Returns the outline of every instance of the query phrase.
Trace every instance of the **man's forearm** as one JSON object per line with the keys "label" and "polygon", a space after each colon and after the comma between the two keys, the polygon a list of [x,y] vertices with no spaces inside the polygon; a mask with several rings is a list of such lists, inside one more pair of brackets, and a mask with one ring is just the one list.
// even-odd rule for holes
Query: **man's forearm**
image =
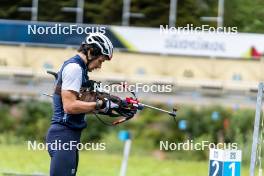
{"label": "man's forearm", "polygon": [[78,100],[76,100],[64,107],[64,111],[69,114],[73,114],[86,113],[93,112],[96,108],[96,102],[86,102]]}

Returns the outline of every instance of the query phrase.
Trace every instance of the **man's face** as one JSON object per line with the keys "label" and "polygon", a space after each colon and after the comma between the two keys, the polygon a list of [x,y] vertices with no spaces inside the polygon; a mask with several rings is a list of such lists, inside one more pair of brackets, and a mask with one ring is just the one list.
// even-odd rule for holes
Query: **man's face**
{"label": "man's face", "polygon": [[88,71],[91,72],[96,69],[100,69],[102,65],[102,64],[106,59],[107,61],[107,57],[103,55],[100,56],[96,59],[92,60],[88,67]]}

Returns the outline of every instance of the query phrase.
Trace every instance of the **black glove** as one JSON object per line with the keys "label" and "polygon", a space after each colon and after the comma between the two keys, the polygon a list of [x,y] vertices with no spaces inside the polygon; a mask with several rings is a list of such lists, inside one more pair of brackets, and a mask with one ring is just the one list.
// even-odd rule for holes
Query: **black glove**
{"label": "black glove", "polygon": [[131,118],[136,114],[137,110],[136,109],[132,109],[118,108],[120,109],[116,109],[116,112],[122,116],[123,116],[127,118]]}
{"label": "black glove", "polygon": [[[101,110],[99,110],[105,114],[109,114],[107,113],[109,112],[113,109],[117,109],[119,106],[119,105],[106,98],[102,99],[104,100],[100,100],[103,101],[101,108],[100,106]],[[98,101],[100,101],[99,99]]]}

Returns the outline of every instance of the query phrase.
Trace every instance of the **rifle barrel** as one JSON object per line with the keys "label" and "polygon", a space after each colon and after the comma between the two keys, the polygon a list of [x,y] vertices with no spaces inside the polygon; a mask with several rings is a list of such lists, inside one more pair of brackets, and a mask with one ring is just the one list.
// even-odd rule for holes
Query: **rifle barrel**
{"label": "rifle barrel", "polygon": [[154,109],[159,111],[167,113],[171,115],[174,115],[176,113],[169,111],[159,108],[149,105],[141,103],[138,103],[144,107],[151,108],[149,109]]}

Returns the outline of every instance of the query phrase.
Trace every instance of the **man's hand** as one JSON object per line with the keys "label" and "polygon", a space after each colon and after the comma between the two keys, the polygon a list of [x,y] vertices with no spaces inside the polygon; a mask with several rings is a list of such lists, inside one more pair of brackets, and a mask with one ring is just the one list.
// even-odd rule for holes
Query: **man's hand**
{"label": "man's hand", "polygon": [[136,115],[137,110],[136,109],[134,110],[130,109],[126,109],[122,108],[123,109],[117,109],[116,112],[120,114],[120,115],[125,117],[130,118],[134,117],[135,113]]}
{"label": "man's hand", "polygon": [[103,101],[103,103],[101,107],[102,108],[101,111],[105,113],[108,113],[109,110],[118,108],[119,106],[119,105],[106,98],[105,98],[101,101]]}

